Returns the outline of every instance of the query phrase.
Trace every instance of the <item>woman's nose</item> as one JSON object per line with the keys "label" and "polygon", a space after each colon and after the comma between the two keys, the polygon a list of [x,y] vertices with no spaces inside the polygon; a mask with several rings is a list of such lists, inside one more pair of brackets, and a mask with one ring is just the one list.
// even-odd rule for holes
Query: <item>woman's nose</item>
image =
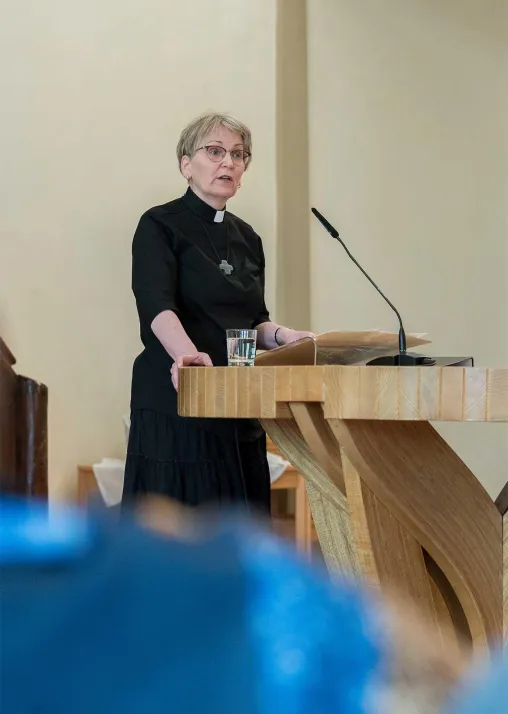
{"label": "woman's nose", "polygon": [[229,151],[225,154],[222,164],[227,167],[231,168],[235,165],[234,164]]}

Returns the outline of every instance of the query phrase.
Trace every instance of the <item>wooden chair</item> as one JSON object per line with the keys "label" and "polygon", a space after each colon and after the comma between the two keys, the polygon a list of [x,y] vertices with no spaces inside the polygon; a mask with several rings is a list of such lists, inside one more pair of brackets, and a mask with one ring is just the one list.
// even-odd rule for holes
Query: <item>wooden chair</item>
{"label": "wooden chair", "polygon": [[47,428],[47,387],[33,380],[16,374],[13,367],[17,361],[0,337],[0,492],[47,498],[48,493]]}

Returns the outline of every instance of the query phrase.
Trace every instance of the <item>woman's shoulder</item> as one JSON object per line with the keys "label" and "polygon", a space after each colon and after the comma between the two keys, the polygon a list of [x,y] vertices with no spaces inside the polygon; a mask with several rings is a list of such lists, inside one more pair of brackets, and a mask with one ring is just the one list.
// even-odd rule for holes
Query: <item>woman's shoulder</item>
{"label": "woman's shoulder", "polygon": [[134,244],[144,243],[148,238],[152,239],[157,237],[157,239],[170,237],[174,234],[175,220],[185,209],[182,199],[180,198],[163,204],[154,206],[145,211],[141,216],[138,222],[134,237]]}
{"label": "woman's shoulder", "polygon": [[149,219],[162,222],[167,221],[171,221],[171,217],[179,214],[186,209],[181,197],[169,202],[151,207],[143,213],[140,220]]}

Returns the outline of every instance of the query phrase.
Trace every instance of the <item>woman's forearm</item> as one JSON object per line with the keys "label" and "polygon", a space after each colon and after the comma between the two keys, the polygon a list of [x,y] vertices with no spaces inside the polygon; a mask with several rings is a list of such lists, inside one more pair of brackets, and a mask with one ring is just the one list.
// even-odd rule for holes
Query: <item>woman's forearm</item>
{"label": "woman's forearm", "polygon": [[158,314],[151,324],[151,329],[163,346],[168,354],[175,360],[183,355],[197,355],[198,351],[196,347],[190,339],[184,329],[176,313],[170,310],[166,310]]}

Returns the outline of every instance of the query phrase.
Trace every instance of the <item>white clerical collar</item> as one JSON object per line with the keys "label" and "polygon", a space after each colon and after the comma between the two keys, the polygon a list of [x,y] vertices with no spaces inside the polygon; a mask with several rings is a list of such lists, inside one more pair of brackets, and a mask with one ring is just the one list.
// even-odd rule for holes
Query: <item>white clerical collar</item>
{"label": "white clerical collar", "polygon": [[223,211],[216,211],[215,217],[214,218],[214,222],[219,223],[224,222],[225,210],[221,210]]}

